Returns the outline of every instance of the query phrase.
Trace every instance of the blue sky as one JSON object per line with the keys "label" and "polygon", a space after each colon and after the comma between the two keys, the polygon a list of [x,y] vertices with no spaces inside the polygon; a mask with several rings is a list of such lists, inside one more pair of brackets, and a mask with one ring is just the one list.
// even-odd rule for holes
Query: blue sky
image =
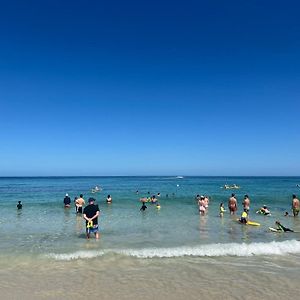
{"label": "blue sky", "polygon": [[0,176],[77,175],[288,175],[300,175],[299,149],[300,145],[300,22],[298,1],[83,1],[53,1],[1,1],[0,18]]}

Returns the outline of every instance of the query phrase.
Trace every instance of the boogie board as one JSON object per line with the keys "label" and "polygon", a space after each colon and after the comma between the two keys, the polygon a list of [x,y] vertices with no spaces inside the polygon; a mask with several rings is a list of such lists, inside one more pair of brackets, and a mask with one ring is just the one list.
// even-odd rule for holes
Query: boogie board
{"label": "boogie board", "polygon": [[[248,221],[245,225],[257,226],[261,226],[259,225],[261,224],[253,221]],[[242,224],[239,219],[235,220],[240,223],[241,224]]]}
{"label": "boogie board", "polygon": [[299,231],[285,231],[287,232],[283,231],[282,231],[272,227],[269,227],[269,230],[273,232],[284,233],[288,233],[286,232],[291,233],[300,233]]}

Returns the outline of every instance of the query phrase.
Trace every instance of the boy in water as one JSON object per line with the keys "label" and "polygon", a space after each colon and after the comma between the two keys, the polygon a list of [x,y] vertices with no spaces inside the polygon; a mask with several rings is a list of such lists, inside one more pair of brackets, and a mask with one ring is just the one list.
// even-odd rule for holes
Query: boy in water
{"label": "boy in water", "polygon": [[249,210],[245,209],[244,210],[239,221],[244,224],[247,224],[248,220],[248,211]]}

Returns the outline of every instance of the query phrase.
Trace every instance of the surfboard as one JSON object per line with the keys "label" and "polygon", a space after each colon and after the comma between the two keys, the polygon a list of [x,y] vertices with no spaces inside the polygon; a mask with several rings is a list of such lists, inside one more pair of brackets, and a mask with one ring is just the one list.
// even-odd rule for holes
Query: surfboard
{"label": "surfboard", "polygon": [[259,225],[261,224],[253,221],[249,221],[248,220],[247,225],[257,226],[261,226]]}
{"label": "surfboard", "polygon": [[[259,225],[261,224],[253,221],[248,221],[245,225],[257,226],[261,226]],[[236,221],[240,223],[241,224],[242,224],[239,219],[236,219]]]}

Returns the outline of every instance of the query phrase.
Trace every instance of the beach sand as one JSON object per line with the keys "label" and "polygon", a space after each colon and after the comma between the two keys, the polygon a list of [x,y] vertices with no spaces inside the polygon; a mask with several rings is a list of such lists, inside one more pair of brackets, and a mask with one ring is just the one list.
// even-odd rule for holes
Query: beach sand
{"label": "beach sand", "polygon": [[269,258],[269,259],[253,257],[249,258],[228,257],[210,258],[196,258],[190,257],[171,259],[138,259],[112,255],[104,259],[95,258],[91,259],[64,261],[49,261],[39,260],[16,265],[2,266],[0,273],[1,299],[78,299],[89,298],[110,299],[202,299],[278,299],[285,298],[289,299],[298,297],[298,287],[300,271],[299,264],[293,263],[285,257]]}

